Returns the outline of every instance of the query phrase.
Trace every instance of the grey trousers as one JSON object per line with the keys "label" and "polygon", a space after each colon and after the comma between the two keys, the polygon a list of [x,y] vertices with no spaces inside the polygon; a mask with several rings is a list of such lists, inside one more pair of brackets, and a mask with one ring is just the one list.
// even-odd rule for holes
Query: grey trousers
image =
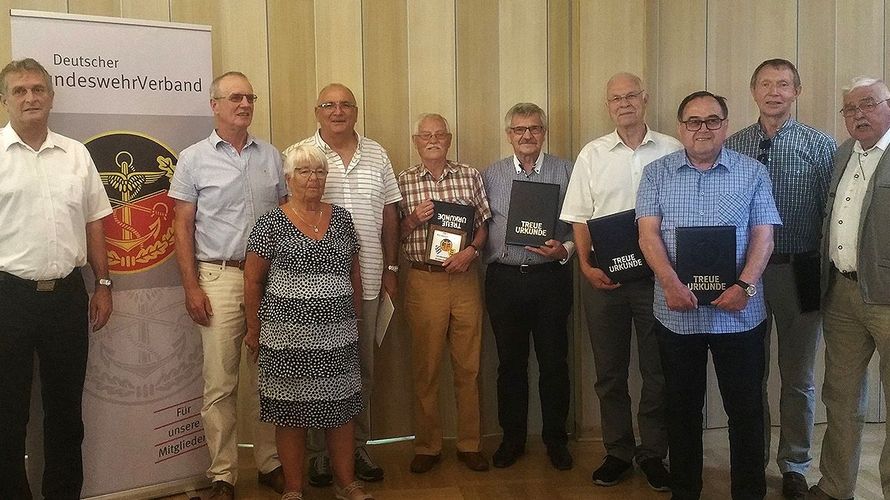
{"label": "grey trousers", "polygon": [[[769,318],[775,322],[777,333],[777,345],[778,363],[781,382],[780,399],[780,434],[776,460],[780,472],[795,472],[806,475],[812,459],[810,448],[812,444],[816,397],[814,373],[817,347],[822,334],[821,315],[820,310],[801,314],[792,266],[790,264],[769,264],[763,274],[765,296],[769,310]],[[763,398],[765,418],[765,454],[768,462],[770,446],[770,414],[767,390],[770,364],[770,329],[765,337],[766,367],[763,382]]]}
{"label": "grey trousers", "polygon": [[[594,357],[596,378],[595,390],[599,398],[603,439],[607,454],[628,462],[636,458],[638,462],[650,458],[665,458],[668,444],[665,416],[665,388],[657,339],[653,332],[654,317],[652,312],[653,294],[653,282],[649,279],[624,284],[615,290],[605,291],[593,288],[586,280],[582,285],[582,296],[592,350]],[[634,434],[632,408],[628,385],[632,332],[632,324],[636,333],[640,373],[643,379],[637,416],[640,438],[639,447]]]}

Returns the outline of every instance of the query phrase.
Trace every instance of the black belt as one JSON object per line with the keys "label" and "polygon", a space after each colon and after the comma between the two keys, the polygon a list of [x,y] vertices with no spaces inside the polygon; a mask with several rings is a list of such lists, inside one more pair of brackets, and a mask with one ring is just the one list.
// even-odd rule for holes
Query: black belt
{"label": "black belt", "polygon": [[793,254],[785,253],[775,253],[770,256],[768,263],[771,264],[790,264],[791,260]]}
{"label": "black belt", "polygon": [[0,281],[4,281],[12,283],[17,286],[40,292],[53,292],[67,287],[69,281],[75,278],[81,279],[80,268],[75,268],[75,270],[65,277],[51,280],[31,280],[22,278],[6,272],[0,272]]}
{"label": "black belt", "polygon": [[858,282],[858,278],[857,271],[840,271],[832,261],[832,269],[845,278],[854,282]]}
{"label": "black belt", "polygon": [[234,267],[240,270],[244,269],[245,260],[209,260],[205,261],[199,261],[204,263],[226,267]]}
{"label": "black belt", "polygon": [[441,266],[431,265],[418,262],[413,262],[413,260],[410,264],[411,268],[424,271],[431,272],[446,272],[445,268]]}
{"label": "black belt", "polygon": [[532,264],[512,265],[495,262],[489,264],[489,268],[494,267],[497,269],[508,270],[524,274],[544,272],[550,272],[559,270],[563,268],[563,265],[556,261],[540,264]]}

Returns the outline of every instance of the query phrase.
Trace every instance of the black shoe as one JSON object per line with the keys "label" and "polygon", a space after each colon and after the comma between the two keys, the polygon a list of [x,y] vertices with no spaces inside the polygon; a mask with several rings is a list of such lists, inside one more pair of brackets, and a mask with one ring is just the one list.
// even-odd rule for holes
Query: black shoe
{"label": "black shoe", "polygon": [[505,468],[514,464],[524,453],[525,449],[524,444],[516,444],[505,442],[501,443],[492,458],[492,463],[495,468]]}
{"label": "black shoe", "polygon": [[[830,496],[823,491],[818,485],[813,485],[810,489],[806,497],[804,497],[808,500],[843,500],[838,498]],[[784,475],[783,477],[783,483],[784,481]],[[850,498],[849,500],[854,500]]]}
{"label": "black shoe", "polygon": [[611,455],[607,455],[604,460],[601,466],[593,472],[592,477],[593,483],[602,486],[615,486],[622,478],[622,477],[632,466],[632,462],[627,462]]}
{"label": "black shoe", "polygon": [[262,473],[258,471],[257,476],[258,484],[266,486],[281,494],[284,492],[285,483],[282,466],[279,466],[268,473]]}
{"label": "black shoe", "polygon": [[802,500],[806,497],[808,490],[807,482],[804,476],[798,472],[784,472],[782,476],[782,495],[786,498],[796,500]]}
{"label": "black shoe", "polygon": [[551,445],[547,446],[547,453],[553,467],[558,470],[570,470],[573,466],[573,458],[565,444],[560,444],[556,445]]}
{"label": "black shoe", "polygon": [[655,491],[670,492],[670,475],[660,458],[650,458],[638,463],[646,477],[649,485]]}
{"label": "black shoe", "polygon": [[222,500],[234,500],[234,486],[226,481],[218,480],[212,483],[209,499]]}
{"label": "black shoe", "polygon": [[354,469],[356,478],[368,482],[381,481],[384,477],[384,473],[383,469],[374,463],[371,459],[365,447],[363,446],[355,449],[354,454]]}
{"label": "black shoe", "polygon": [[321,454],[314,457],[311,457],[309,461],[309,484],[316,487],[325,487],[331,485],[333,481],[333,476],[330,464],[330,460],[327,454]]}

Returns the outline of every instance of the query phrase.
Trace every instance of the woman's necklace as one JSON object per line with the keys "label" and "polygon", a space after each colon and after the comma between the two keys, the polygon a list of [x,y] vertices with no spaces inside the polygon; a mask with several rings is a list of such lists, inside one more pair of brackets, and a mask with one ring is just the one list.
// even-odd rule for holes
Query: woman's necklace
{"label": "woman's necklace", "polygon": [[295,209],[293,205],[289,204],[288,206],[295,215],[301,220],[308,225],[312,227],[315,233],[319,232],[319,226],[323,212],[323,208],[318,211],[317,219],[315,224],[311,223],[307,220]]}

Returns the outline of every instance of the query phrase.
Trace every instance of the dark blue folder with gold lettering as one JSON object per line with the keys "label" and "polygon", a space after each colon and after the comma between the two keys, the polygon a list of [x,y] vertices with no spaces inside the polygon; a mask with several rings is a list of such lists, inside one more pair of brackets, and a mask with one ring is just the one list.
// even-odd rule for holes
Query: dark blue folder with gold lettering
{"label": "dark blue folder with gold lettering", "polygon": [[708,305],[728,288],[734,284],[737,279],[736,246],[736,226],[702,226],[698,227],[676,227],[676,272],[679,278],[697,297],[699,306]]}

